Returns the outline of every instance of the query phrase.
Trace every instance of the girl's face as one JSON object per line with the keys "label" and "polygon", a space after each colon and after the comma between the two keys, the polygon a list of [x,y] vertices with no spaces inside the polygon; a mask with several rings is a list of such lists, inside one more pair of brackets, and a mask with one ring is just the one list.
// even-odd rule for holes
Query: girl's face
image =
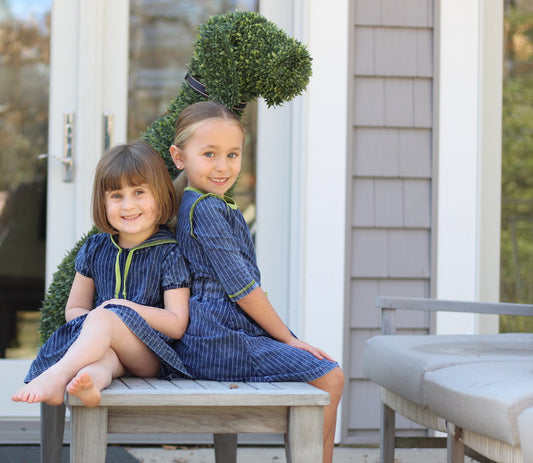
{"label": "girl's face", "polygon": [[118,232],[119,238],[119,245],[124,248],[131,248],[141,243],[151,236],[158,228],[158,207],[153,193],[151,189],[147,184],[136,186],[123,186],[120,190],[107,191],[105,194],[105,205],[106,215],[109,222]]}
{"label": "girl's face", "polygon": [[185,169],[188,180],[188,185],[205,193],[212,193],[223,196],[236,181],[241,169],[242,152],[244,140],[244,135],[239,125],[234,122],[221,119],[214,119],[206,122],[196,129],[193,134],[187,141],[183,149],[180,149],[173,144],[169,150],[177,167]]}

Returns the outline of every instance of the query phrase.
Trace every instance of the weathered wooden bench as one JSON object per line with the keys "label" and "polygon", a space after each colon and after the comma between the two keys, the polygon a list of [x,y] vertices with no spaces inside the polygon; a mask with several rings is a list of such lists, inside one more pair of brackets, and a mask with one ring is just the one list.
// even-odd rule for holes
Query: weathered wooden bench
{"label": "weathered wooden bench", "polygon": [[[227,463],[236,462],[238,433],[269,433],[284,434],[287,461],[291,463],[318,463],[322,461],[323,407],[329,403],[329,394],[306,383],[292,382],[256,383],[180,380],[170,381],[148,378],[124,377],[113,381],[103,392],[100,406],[93,408],[86,408],[77,397],[66,395],[65,404],[70,408],[71,420],[70,463],[105,463],[108,433],[214,433],[215,457],[217,463]],[[64,407],[53,407],[42,405],[41,446],[42,463],[56,463],[60,460],[63,429],[61,413],[64,421]]]}
{"label": "weathered wooden bench", "polygon": [[371,338],[365,343],[364,368],[368,378],[381,386],[381,463],[393,463],[395,443],[395,412],[399,413],[414,422],[431,429],[447,433],[448,463],[463,463],[466,446],[495,462],[516,463],[533,463],[533,333],[524,333],[445,335],[396,335],[396,310],[446,311],[514,315],[533,315],[533,305],[519,304],[450,301],[444,300],[376,297],[376,307],[382,311],[382,335]]}

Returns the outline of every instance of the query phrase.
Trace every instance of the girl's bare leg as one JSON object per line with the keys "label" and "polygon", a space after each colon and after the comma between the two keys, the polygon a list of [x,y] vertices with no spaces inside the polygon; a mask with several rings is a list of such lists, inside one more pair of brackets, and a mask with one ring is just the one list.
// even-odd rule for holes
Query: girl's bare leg
{"label": "girl's bare leg", "polygon": [[94,309],[88,315],[79,336],[62,359],[18,391],[12,396],[12,400],[32,403],[45,402],[51,405],[60,405],[63,401],[65,388],[75,375],[83,368],[101,361],[110,347],[115,352],[121,364],[134,375],[148,377],[157,375],[160,366],[159,361],[146,345],[138,339],[114,312],[106,309]]}
{"label": "girl's bare leg", "polygon": [[330,395],[330,404],[324,407],[323,458],[323,463],[332,463],[337,414],[337,410],[342,394],[344,386],[344,374],[341,368],[337,367],[325,375],[315,380],[310,382],[310,384],[329,393]]}
{"label": "girl's bare leg", "polygon": [[109,349],[102,360],[86,367],[82,368],[66,387],[67,392],[72,395],[79,397],[86,407],[95,407],[100,403],[101,397],[101,390],[108,386],[114,378],[124,375],[126,371],[120,362],[115,352],[111,349]]}

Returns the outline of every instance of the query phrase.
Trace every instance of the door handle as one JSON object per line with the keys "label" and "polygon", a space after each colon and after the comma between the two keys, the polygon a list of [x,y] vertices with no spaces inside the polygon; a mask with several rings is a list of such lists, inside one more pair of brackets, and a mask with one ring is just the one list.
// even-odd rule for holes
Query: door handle
{"label": "door handle", "polygon": [[46,154],[40,154],[36,157],[39,159],[44,159],[51,157],[57,160],[63,164],[63,181],[66,183],[70,183],[73,179],[74,135],[74,112],[68,112],[64,114],[63,139],[63,157],[60,157],[53,154],[52,155]]}
{"label": "door handle", "polygon": [[63,165],[63,181],[67,183],[72,182],[73,176],[74,140],[74,112],[68,112],[64,114],[63,149],[63,157],[61,161]]}

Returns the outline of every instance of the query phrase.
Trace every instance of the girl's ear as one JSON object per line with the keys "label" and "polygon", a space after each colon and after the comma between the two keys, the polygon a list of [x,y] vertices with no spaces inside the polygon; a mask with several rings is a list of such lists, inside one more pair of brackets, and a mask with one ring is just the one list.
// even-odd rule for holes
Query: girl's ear
{"label": "girl's ear", "polygon": [[171,145],[169,149],[172,159],[177,169],[180,170],[184,168],[183,163],[182,155],[182,151],[176,146],[175,145]]}

